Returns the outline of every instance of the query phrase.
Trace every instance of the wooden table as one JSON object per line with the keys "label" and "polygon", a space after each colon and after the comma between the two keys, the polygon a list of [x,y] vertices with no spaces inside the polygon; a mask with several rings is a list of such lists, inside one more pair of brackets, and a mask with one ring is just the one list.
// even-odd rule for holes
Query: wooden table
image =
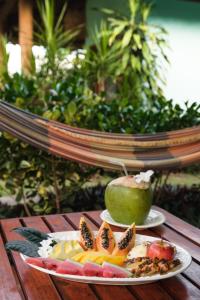
{"label": "wooden table", "polygon": [[[18,253],[12,253],[9,257],[4,249],[4,245],[7,240],[21,239],[17,234],[11,231],[14,227],[23,226],[34,227],[45,232],[49,232],[71,230],[77,230],[80,217],[82,213],[71,213],[67,214],[21,218],[7,219],[1,221],[0,255],[0,300],[19,300],[23,299],[34,300],[59,300],[63,299],[84,300],[95,300],[99,299],[108,300],[169,300],[173,299],[180,300],[200,300],[200,230],[192,226],[160,208],[154,207],[166,215],[166,221],[164,225],[148,230],[141,231],[138,233],[163,238],[176,243],[188,250],[193,258],[191,266],[183,273],[175,277],[144,285],[132,286],[115,286],[95,285],[75,283],[54,277],[43,273],[31,268],[23,262]],[[94,230],[98,228],[101,222],[98,211],[89,212],[83,213],[89,222]],[[115,226],[113,230],[119,230]]]}

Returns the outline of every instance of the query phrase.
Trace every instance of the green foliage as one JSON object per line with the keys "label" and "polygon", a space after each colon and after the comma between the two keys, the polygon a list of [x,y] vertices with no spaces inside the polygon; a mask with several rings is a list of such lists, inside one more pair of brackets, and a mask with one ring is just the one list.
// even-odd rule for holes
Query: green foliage
{"label": "green foliage", "polygon": [[[121,16],[109,10],[103,10],[107,15],[107,23],[102,22],[100,29],[96,29],[94,36],[93,43],[84,48],[85,59],[80,58],[80,52],[75,55],[72,69],[61,68],[60,63],[63,59],[63,47],[70,44],[78,31],[63,33],[62,21],[66,7],[65,5],[56,23],[54,19],[53,0],[46,0],[39,3],[41,17],[42,21],[38,37],[47,50],[45,60],[41,70],[28,77],[23,74],[16,74],[11,77],[4,72],[3,82],[0,86],[0,98],[21,108],[49,119],[58,121],[75,126],[111,132],[134,133],[154,133],[160,131],[173,130],[200,124],[200,105],[195,104],[191,105],[187,104],[185,110],[162,97],[162,91],[157,83],[160,77],[157,54],[153,53],[155,48],[160,51],[160,56],[166,59],[163,49],[164,39],[160,37],[165,30],[147,25],[147,20],[150,9],[150,5],[144,5],[136,1],[129,1],[130,9],[130,16]],[[67,211],[91,209],[91,201],[95,195],[89,190],[83,188],[98,176],[108,174],[105,170],[88,167],[54,157],[35,149],[4,132],[0,136],[0,180],[5,182],[5,188],[12,194],[16,196],[16,201],[24,207],[26,214],[46,214],[54,212]],[[100,208],[103,200],[98,196],[98,201],[92,207]],[[82,198],[78,197],[80,190],[84,190]],[[71,51],[68,46],[64,53]]]}
{"label": "green foliage", "polygon": [[49,237],[48,235],[35,229],[36,228],[24,227],[19,227],[12,230],[16,233],[17,233],[25,238],[30,242],[35,244],[39,246],[41,241],[48,239]]}
{"label": "green foliage", "polygon": [[6,243],[6,249],[9,250],[16,251],[21,253],[27,256],[32,257],[39,257],[38,250],[38,246],[35,244],[27,241],[23,241],[19,240],[20,241],[15,240],[17,241],[10,241]]}
{"label": "green foliage", "polygon": [[65,3],[56,22],[55,19],[55,4],[54,0],[47,0],[41,1],[37,0],[37,4],[41,21],[41,23],[36,23],[37,30],[35,34],[38,43],[44,46],[46,50],[46,54],[47,62],[44,66],[48,67],[47,70],[51,70],[51,73],[55,73],[59,64],[56,60],[59,60],[65,56],[68,52],[66,48],[67,46],[71,46],[75,38],[79,32],[81,28],[77,28],[73,30],[65,30],[62,22],[67,8],[67,3]]}
{"label": "green foliage", "polygon": [[115,85],[120,97],[125,97],[131,102],[140,104],[143,103],[150,104],[157,97],[163,96],[162,88],[164,83],[163,71],[165,64],[168,60],[165,51],[167,45],[165,40],[166,32],[163,28],[157,26],[151,25],[147,23],[151,8],[151,4],[145,3],[139,0],[128,0],[129,6],[128,15],[123,15],[112,10],[104,9],[102,11],[107,17],[108,24],[110,29],[110,34],[108,40],[108,46],[117,48],[121,53],[120,57],[116,57],[118,64],[115,75],[117,84]]}
{"label": "green foliage", "polygon": [[6,45],[8,41],[6,37],[1,35],[0,36],[0,54],[1,52],[0,61],[0,78],[2,79],[7,73],[8,65],[9,55],[6,50]]}

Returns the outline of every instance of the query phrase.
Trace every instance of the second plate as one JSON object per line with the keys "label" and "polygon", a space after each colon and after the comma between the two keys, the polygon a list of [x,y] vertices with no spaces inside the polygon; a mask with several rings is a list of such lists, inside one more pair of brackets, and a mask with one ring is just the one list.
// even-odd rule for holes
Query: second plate
{"label": "second plate", "polygon": [[[165,216],[160,212],[156,210],[152,209],[151,209],[148,216],[143,225],[136,225],[136,229],[139,230],[145,229],[161,225],[162,224],[165,222]],[[123,224],[119,223],[113,220],[108,210],[104,210],[100,215],[100,218],[104,221],[105,221],[111,225],[117,226],[123,228],[127,228],[131,225]]]}

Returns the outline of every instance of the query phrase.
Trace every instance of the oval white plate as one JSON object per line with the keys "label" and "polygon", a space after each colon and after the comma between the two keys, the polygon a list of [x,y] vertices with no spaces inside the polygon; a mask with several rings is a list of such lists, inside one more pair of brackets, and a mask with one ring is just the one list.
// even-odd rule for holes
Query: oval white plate
{"label": "oval white plate", "polygon": [[[114,285],[135,285],[148,283],[162,279],[165,279],[176,275],[188,268],[191,262],[191,257],[189,253],[181,247],[175,244],[171,244],[175,246],[177,251],[176,258],[180,259],[181,265],[166,274],[162,275],[159,274],[155,275],[137,278],[108,278],[96,277],[84,276],[59,274],[54,271],[49,270],[29,264],[32,267],[36,269],[45,273],[59,277],[67,280],[85,283],[99,284]],[[79,239],[79,231],[69,231],[66,232],[51,233],[51,236],[62,240],[64,236],[66,240]],[[136,245],[141,243],[145,241],[153,241],[158,239],[150,236],[136,235]],[[114,232],[117,241],[119,239],[122,233],[120,232]],[[22,259],[24,260],[27,258],[25,255],[21,254]],[[95,234],[98,232],[94,232]]]}
{"label": "oval white plate", "polygon": [[[165,222],[165,216],[160,212],[156,210],[152,209],[151,209],[148,216],[143,225],[136,225],[136,229],[139,230],[150,228],[161,225],[162,224]],[[130,225],[119,223],[113,220],[108,210],[104,210],[100,215],[100,218],[104,221],[105,221],[111,225],[117,226],[123,228],[128,228]]]}

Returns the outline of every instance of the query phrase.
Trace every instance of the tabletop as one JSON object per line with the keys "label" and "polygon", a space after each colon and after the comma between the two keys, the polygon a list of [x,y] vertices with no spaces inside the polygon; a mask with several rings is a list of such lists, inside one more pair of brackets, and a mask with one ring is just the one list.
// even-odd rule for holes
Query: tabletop
{"label": "tabletop", "polygon": [[[129,286],[120,286],[96,285],[72,282],[57,278],[57,277],[48,275],[30,267],[24,263],[18,253],[14,252],[8,254],[5,250],[4,245],[7,241],[21,239],[18,235],[12,231],[13,228],[21,226],[33,227],[45,232],[52,232],[72,230],[77,230],[81,215],[84,215],[88,222],[94,230],[97,230],[102,222],[100,218],[100,211],[96,211],[43,216],[17,218],[1,220],[0,253],[0,300],[20,300],[24,299],[33,300],[63,300],[78,299],[96,300],[100,299],[105,300],[167,300],[190,300],[200,299],[200,230],[185,222],[166,211],[160,208],[154,206],[154,208],[164,213],[166,220],[163,225],[151,229],[140,231],[138,233],[162,238],[178,244],[187,250],[193,258],[192,263],[188,269],[177,276],[152,283],[143,285]],[[119,231],[119,228],[112,226],[112,230]]]}

